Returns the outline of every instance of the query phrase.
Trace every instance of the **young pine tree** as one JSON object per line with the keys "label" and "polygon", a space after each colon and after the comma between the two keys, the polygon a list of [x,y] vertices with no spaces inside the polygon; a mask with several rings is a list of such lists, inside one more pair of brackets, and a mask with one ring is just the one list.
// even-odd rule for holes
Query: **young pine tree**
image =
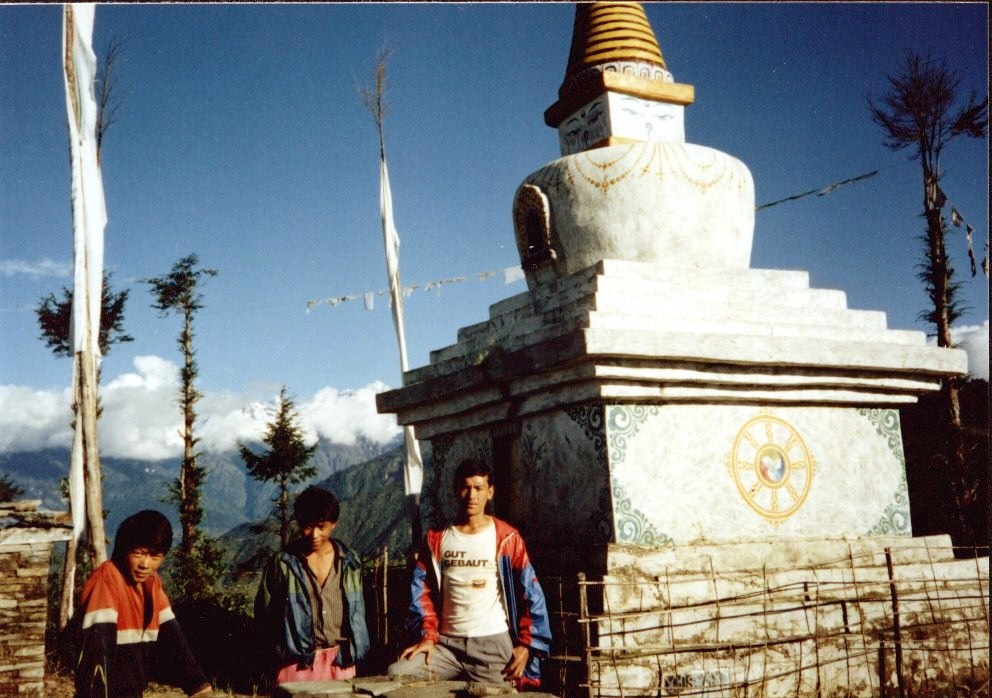
{"label": "young pine tree", "polygon": [[268,426],[262,441],[270,448],[258,455],[244,444],[240,445],[241,456],[250,475],[261,482],[276,482],[279,488],[278,494],[274,500],[279,520],[280,546],[285,549],[289,541],[289,526],[291,518],[289,498],[289,487],[313,477],[317,471],[309,463],[318,448],[317,442],[307,447],[294,403],[283,386],[280,393],[278,413]]}

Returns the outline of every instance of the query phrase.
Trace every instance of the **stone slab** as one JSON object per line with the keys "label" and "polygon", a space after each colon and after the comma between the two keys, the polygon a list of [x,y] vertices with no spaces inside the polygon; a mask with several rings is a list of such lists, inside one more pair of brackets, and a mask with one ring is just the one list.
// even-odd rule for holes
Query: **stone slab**
{"label": "stone slab", "polygon": [[[322,698],[326,696],[348,695],[385,696],[392,698],[469,698],[513,694],[518,693],[510,686],[493,686],[462,681],[405,681],[384,676],[369,676],[340,681],[304,681],[284,683],[272,690],[274,698]],[[554,694],[528,691],[527,695],[533,698],[558,698]]]}
{"label": "stone slab", "polygon": [[273,689],[273,698],[323,698],[324,696],[349,695],[353,694],[353,687],[350,681],[342,680],[336,681],[305,681],[287,682],[279,685]]}
{"label": "stone slab", "polygon": [[350,680],[354,692],[359,695],[380,696],[385,696],[403,687],[401,682],[394,680],[387,676],[374,676],[372,677],[358,677]]}
{"label": "stone slab", "polygon": [[0,550],[5,550],[9,547],[13,548],[25,545],[32,546],[39,543],[51,543],[70,540],[71,534],[71,526],[56,526],[58,527],[35,528],[25,527],[27,528],[13,527],[0,530]]}

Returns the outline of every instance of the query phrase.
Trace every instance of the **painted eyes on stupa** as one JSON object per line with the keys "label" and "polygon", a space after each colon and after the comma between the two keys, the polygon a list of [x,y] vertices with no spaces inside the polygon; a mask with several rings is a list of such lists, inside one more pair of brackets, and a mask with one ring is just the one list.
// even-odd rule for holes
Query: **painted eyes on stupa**
{"label": "painted eyes on stupa", "polygon": [[591,125],[599,121],[603,111],[603,105],[599,101],[590,106],[588,113],[585,116],[586,123]]}
{"label": "painted eyes on stupa", "polygon": [[566,143],[571,145],[577,143],[580,135],[583,129],[581,123],[576,119],[569,120],[569,125],[565,132]]}

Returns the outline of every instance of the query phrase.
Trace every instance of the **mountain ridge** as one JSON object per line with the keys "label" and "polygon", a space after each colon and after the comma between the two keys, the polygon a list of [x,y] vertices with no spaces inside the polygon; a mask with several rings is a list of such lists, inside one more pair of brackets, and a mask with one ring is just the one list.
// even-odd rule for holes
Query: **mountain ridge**
{"label": "mountain ridge", "polygon": [[[264,520],[271,513],[277,489],[276,484],[259,482],[248,474],[240,457],[235,451],[222,454],[204,453],[197,456],[206,473],[203,491],[204,531],[211,536],[220,536],[243,524]],[[130,458],[102,457],[103,505],[106,511],[107,535],[111,542],[118,524],[129,515],[146,507],[163,511],[178,531],[178,522],[174,505],[169,500],[169,486],[176,480],[181,459],[149,460]],[[41,500],[42,508],[55,511],[67,511],[69,503],[61,495],[61,480],[67,476],[70,453],[66,448],[47,448],[39,450],[0,454],[0,474],[7,474],[15,485],[24,489],[24,498]],[[340,444],[324,439],[318,440],[318,449],[311,462],[317,471],[312,483],[324,482],[336,473],[400,448],[401,435],[386,443],[378,443],[360,435],[353,444]],[[399,486],[402,498],[402,477]],[[248,444],[260,448],[263,444]]]}

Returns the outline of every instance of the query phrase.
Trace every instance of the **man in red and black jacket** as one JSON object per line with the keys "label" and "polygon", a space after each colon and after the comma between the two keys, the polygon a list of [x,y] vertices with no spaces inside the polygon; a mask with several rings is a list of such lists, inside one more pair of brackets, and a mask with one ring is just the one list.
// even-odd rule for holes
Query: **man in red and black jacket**
{"label": "man in red and black jacket", "polygon": [[458,517],[450,527],[429,530],[415,565],[411,585],[411,609],[414,628],[420,632],[420,642],[405,649],[388,670],[389,675],[434,680],[464,678],[474,682],[496,684],[511,680],[519,689],[540,684],[540,660],[547,655],[552,637],[543,591],[532,566],[521,534],[506,522],[484,513],[494,494],[490,467],[475,458],[461,462],[453,478],[454,493],[459,506]]}
{"label": "man in red and black jacket", "polygon": [[97,567],[84,586],[78,613],[74,622],[80,649],[75,675],[76,698],[139,698],[148,684],[151,664],[154,658],[165,666],[171,680],[190,696],[209,696],[212,692],[211,685],[191,653],[157,573],[172,543],[172,526],[158,511],[144,510],[126,519],[118,529],[112,558]]}

